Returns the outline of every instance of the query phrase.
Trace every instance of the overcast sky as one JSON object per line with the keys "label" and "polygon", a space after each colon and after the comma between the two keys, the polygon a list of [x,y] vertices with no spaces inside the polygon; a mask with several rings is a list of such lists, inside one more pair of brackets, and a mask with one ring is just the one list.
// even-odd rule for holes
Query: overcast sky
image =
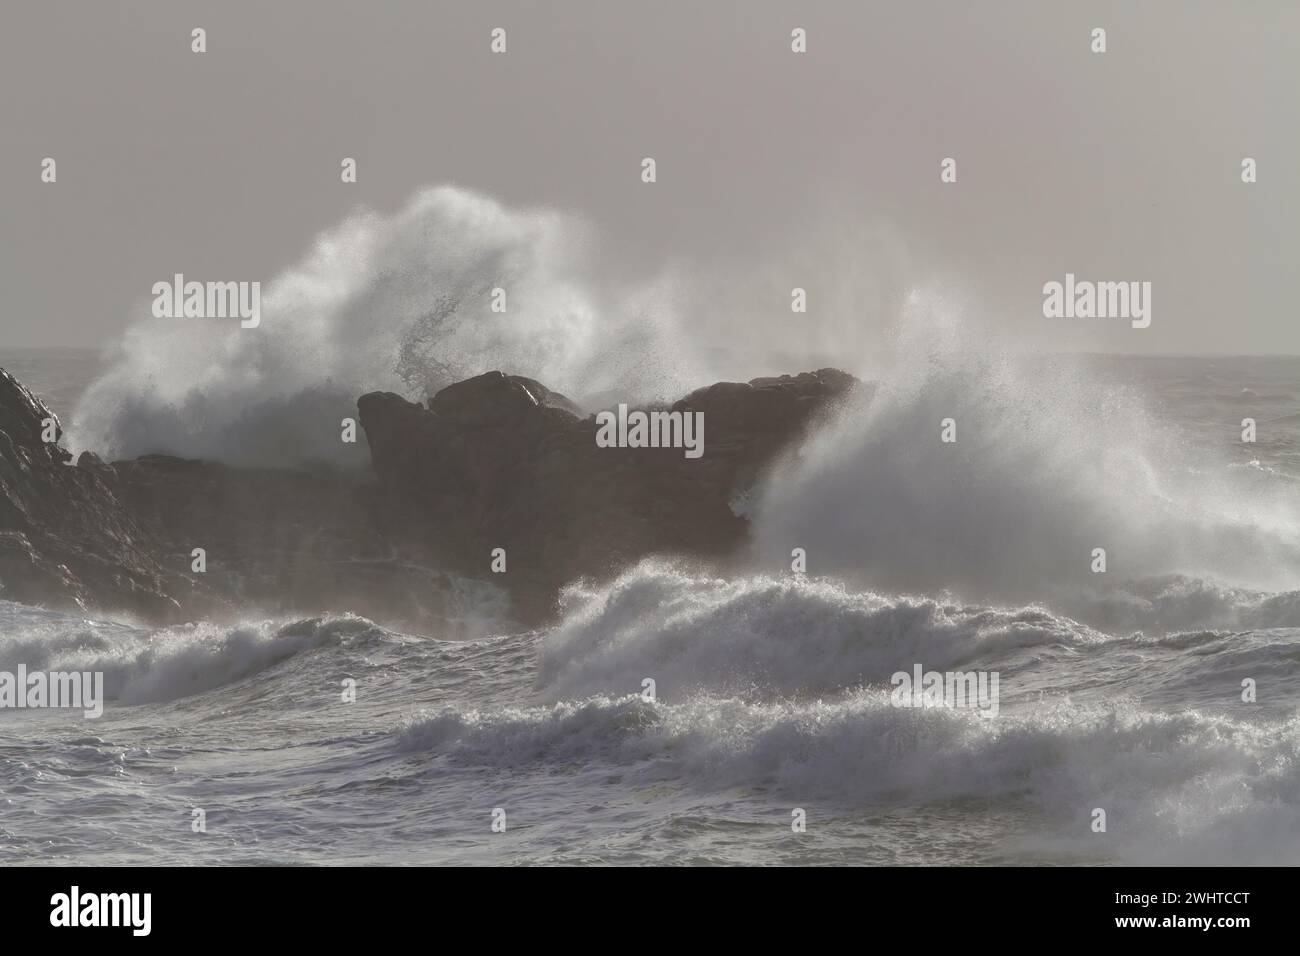
{"label": "overcast sky", "polygon": [[[361,205],[392,213],[421,186],[455,182],[520,206],[550,205],[591,221],[603,272],[635,279],[676,265],[709,291],[689,306],[729,316],[739,330],[753,310],[788,308],[789,287],[809,287],[811,322],[830,308],[873,314],[911,283],[941,283],[1009,342],[1035,348],[1166,352],[1299,353],[1300,5],[1293,1],[1067,3],[1023,2],[536,2],[79,2],[7,0],[0,9],[0,199],[4,345],[101,345],[117,339],[155,282],[179,271],[194,279],[268,280],[303,256],[316,235]],[[1042,285],[1071,271],[1083,278],[1153,282],[1153,326],[1057,322],[1042,317]],[[649,189],[639,181],[641,157],[656,157],[659,181]],[[339,183],[341,157],[359,160],[359,183]],[[490,29],[508,30],[508,54],[489,53]],[[958,183],[938,182],[942,157],[957,158]],[[1107,28],[1108,53],[1090,53],[1090,29]],[[791,28],[807,29],[808,54],[790,53]],[[190,53],[190,29],[207,29],[208,53]],[[1258,184],[1240,182],[1242,157],[1258,160]],[[57,159],[57,184],[39,181],[44,156]]]}

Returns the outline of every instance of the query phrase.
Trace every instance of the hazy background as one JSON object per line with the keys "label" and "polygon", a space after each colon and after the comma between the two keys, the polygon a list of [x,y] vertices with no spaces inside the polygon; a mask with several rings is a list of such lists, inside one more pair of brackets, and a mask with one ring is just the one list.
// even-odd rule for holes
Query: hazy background
{"label": "hazy background", "polygon": [[[0,195],[6,240],[0,266],[6,347],[111,343],[148,303],[150,285],[178,270],[195,279],[270,279],[305,255],[315,236],[361,206],[390,215],[420,187],[448,182],[484,192],[512,207],[550,206],[591,224],[590,268],[609,281],[641,282],[672,270],[708,349],[768,350],[779,366],[796,342],[834,358],[848,329],[869,338],[912,285],[938,286],[1011,347],[1157,352],[1300,353],[1295,304],[1299,151],[1300,5],[1282,0],[1244,4],[1176,2],[1072,3],[473,2],[9,2],[0,11]],[[1070,323],[1041,317],[1041,285],[1072,270],[1082,278],[1153,281],[1154,324],[1138,332],[1122,321]],[[789,314],[789,289],[808,288],[809,315]],[[359,184],[339,183],[341,157],[359,160]],[[958,159],[958,184],[939,184],[941,157]],[[507,28],[509,53],[489,53],[489,29]],[[1109,53],[1089,52],[1091,27],[1108,28]],[[642,185],[639,161],[656,157],[660,182]],[[808,29],[808,54],[789,52],[792,27]],[[1259,183],[1240,183],[1240,160],[1257,158]],[[208,53],[190,53],[190,29],[207,28]],[[40,183],[42,157],[58,160],[58,184]]]}

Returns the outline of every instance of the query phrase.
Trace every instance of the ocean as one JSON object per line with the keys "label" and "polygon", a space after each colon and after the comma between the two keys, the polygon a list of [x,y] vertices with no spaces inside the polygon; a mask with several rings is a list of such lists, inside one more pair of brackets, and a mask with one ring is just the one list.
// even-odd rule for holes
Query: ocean
{"label": "ocean", "polygon": [[[399,632],[353,615],[161,627],[67,614],[0,601],[0,669],[103,671],[107,701],[99,720],[60,710],[0,710],[0,864],[596,864],[907,865],[1297,864],[1300,852],[1300,358],[1102,357],[982,362],[951,356],[917,364],[814,437],[741,505],[754,521],[753,552],[723,570],[659,556],[604,582],[573,582],[555,627],[518,633],[480,621],[481,640]],[[0,362],[75,423],[78,398],[98,372],[91,352],[0,352]],[[997,716],[966,706],[898,706],[891,676],[914,669],[999,674]],[[938,440],[943,418],[955,419],[956,443]],[[790,570],[793,548],[806,551],[807,572]],[[1243,418],[1256,421],[1256,441],[1242,442]]]}

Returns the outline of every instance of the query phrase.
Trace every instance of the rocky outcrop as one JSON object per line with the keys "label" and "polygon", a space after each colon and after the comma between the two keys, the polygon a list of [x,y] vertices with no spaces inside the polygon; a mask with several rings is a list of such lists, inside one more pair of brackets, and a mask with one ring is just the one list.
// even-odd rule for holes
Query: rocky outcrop
{"label": "rocky outcrop", "polygon": [[[493,372],[449,386],[421,406],[389,393],[364,394],[357,403],[372,458],[374,479],[243,468],[157,455],[109,464],[85,452],[74,466],[56,439],[60,431],[54,413],[0,369],[0,599],[166,621],[248,613],[350,611],[400,626],[454,617],[474,581],[508,590],[518,620],[537,623],[552,614],[558,589],[578,577],[601,577],[654,553],[724,556],[743,540],[747,526],[735,504],[779,453],[857,380],[834,369],[816,372],[708,386],[655,411],[704,414],[704,453],[688,459],[681,448],[598,448],[596,422],[565,397],[530,379]],[[493,549],[505,549],[506,574],[492,573]],[[207,566],[201,574],[192,570],[194,549],[202,547]]]}
{"label": "rocky outcrop", "polygon": [[[201,579],[206,589],[222,596],[233,616],[247,616],[252,609],[272,613],[350,612],[392,625],[419,628],[431,621],[443,622],[458,615],[456,602],[464,598],[464,583],[442,573],[442,566],[428,559],[428,549],[409,548],[403,554],[384,536],[377,512],[380,489],[374,482],[282,470],[240,468],[161,455],[151,455],[110,465],[110,487],[157,543],[161,564],[188,573],[188,581]],[[201,575],[192,572],[195,548],[202,548],[205,568]],[[204,600],[191,592],[187,607]]]}
{"label": "rocky outcrop", "polygon": [[158,562],[158,545],[106,483],[99,468],[71,466],[71,455],[56,442],[61,433],[56,415],[8,373],[0,369],[0,598],[58,608],[108,611],[164,620],[179,618],[182,612],[175,595],[192,589]]}
{"label": "rocky outcrop", "polygon": [[666,552],[714,556],[729,553],[742,541],[747,525],[734,506],[781,449],[857,380],[837,369],[706,387],[659,411],[704,414],[704,452],[699,458],[687,458],[681,448],[598,448],[595,417],[581,417],[572,403],[528,379],[491,372],[446,388],[421,407],[391,393],[370,393],[357,402],[375,470],[385,491],[382,519],[389,539],[439,544],[435,560],[466,575],[487,575],[495,548],[506,551],[506,573],[491,577],[509,589],[525,619],[546,618],[559,588],[576,578],[609,575],[647,555]]}

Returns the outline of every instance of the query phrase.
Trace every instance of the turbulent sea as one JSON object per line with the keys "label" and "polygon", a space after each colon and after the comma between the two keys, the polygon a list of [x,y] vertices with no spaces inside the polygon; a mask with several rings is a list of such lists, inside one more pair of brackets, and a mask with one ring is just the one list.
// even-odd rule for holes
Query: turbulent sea
{"label": "turbulent sea", "polygon": [[[484,618],[477,641],[394,631],[353,616],[157,628],[0,602],[0,669],[103,671],[108,701],[98,721],[71,711],[0,710],[0,864],[145,864],[1300,864],[1300,358],[1086,358],[1058,368],[940,360],[884,386],[871,402],[851,407],[738,506],[754,519],[754,548],[724,572],[663,558],[644,562],[612,582],[572,584],[554,629],[513,634]],[[992,719],[965,708],[892,706],[889,677],[914,667],[1000,673],[1000,713]],[[71,411],[94,363],[78,352],[0,353],[0,361],[62,412]],[[941,445],[938,422],[955,417],[959,441]],[[792,548],[807,550],[807,574],[790,573]],[[1092,572],[1092,548],[1107,548],[1107,573]],[[1245,417],[1257,420],[1257,442],[1240,442]],[[206,833],[193,833],[194,810],[205,811]],[[1106,811],[1106,832],[1092,831],[1096,808]],[[346,680],[356,681],[356,702],[341,701]],[[1242,701],[1243,680],[1255,682],[1257,700]],[[806,832],[792,832],[794,810],[806,814]],[[656,699],[642,699],[642,679],[654,679]],[[495,809],[505,811],[505,832],[493,832]]]}

